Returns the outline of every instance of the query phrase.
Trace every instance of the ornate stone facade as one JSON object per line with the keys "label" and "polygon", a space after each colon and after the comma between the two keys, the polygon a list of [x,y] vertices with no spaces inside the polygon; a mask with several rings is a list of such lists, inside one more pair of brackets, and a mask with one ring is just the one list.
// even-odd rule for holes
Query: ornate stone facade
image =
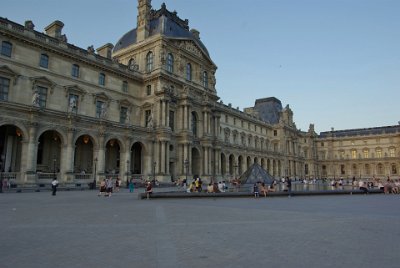
{"label": "ornate stone facade", "polygon": [[[164,4],[159,10],[151,10],[151,0],[138,0],[138,27],[126,33],[115,45],[107,44],[95,50],[93,46],[83,49],[70,44],[62,33],[63,22],[55,21],[46,28],[46,35],[34,30],[34,24],[28,20],[24,26],[0,17],[0,149],[2,177],[12,179],[19,185],[47,184],[54,175],[64,185],[79,186],[111,176],[118,176],[125,180],[131,177],[146,179],[155,177],[160,181],[199,176],[206,180],[228,180],[241,174],[256,161],[274,176],[307,177],[338,176],[343,161],[345,168],[344,176],[354,175],[352,168],[354,161],[358,171],[366,167],[363,162],[370,164],[370,172],[364,171],[360,175],[397,175],[399,167],[399,128],[393,126],[391,134],[383,131],[362,136],[339,138],[333,133],[316,134],[312,125],[307,133],[297,129],[289,106],[283,108],[278,98],[257,99],[255,106],[241,111],[219,101],[216,89],[216,67],[196,30],[189,30],[188,20],[181,20],[175,12],[169,12]],[[366,161],[357,156],[368,147],[371,155]],[[345,156],[356,149],[356,158]],[[344,149],[344,158],[337,158]],[[380,147],[381,157],[376,156]],[[358,144],[351,147],[348,142]]]}

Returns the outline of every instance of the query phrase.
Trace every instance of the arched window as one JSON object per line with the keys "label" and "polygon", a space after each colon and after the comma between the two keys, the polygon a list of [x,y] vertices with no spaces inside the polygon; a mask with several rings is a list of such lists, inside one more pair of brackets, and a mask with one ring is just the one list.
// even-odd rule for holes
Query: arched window
{"label": "arched window", "polygon": [[10,42],[4,41],[2,43],[1,51],[1,55],[8,56],[6,57],[11,57],[12,49],[12,44]]}
{"label": "arched window", "polygon": [[146,70],[147,72],[151,72],[153,69],[153,54],[152,52],[148,52],[147,56],[146,57]]}
{"label": "arched window", "polygon": [[197,126],[198,122],[196,113],[194,112],[192,112],[192,117],[191,126],[192,132],[194,137],[197,137]]}
{"label": "arched window", "polygon": [[40,67],[45,68],[47,69],[48,67],[48,63],[49,59],[48,55],[44,54],[41,54],[40,59],[40,64],[39,62]]}
{"label": "arched window", "polygon": [[172,54],[170,52],[167,57],[167,71],[173,73],[174,58]]}
{"label": "arched window", "polygon": [[192,79],[192,67],[190,63],[188,63],[186,67],[186,79],[189,81],[193,80]]}
{"label": "arched window", "polygon": [[208,88],[208,75],[206,71],[204,71],[203,74],[203,87]]}

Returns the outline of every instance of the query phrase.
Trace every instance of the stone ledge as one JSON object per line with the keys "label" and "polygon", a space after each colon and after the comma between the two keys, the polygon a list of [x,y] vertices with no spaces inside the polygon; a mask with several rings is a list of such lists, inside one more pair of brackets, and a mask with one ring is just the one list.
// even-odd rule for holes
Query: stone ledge
{"label": "stone ledge", "polygon": [[[254,197],[254,194],[250,192],[235,192],[215,193],[211,193],[203,192],[199,193],[175,192],[158,192],[150,194],[150,199],[173,198],[223,198],[246,197]],[[364,194],[364,192],[360,190],[332,190],[328,191],[292,191],[291,196],[301,196],[334,195],[341,195],[360,194]],[[269,198],[271,197],[288,196],[288,192],[283,192],[269,192],[267,196]],[[384,192],[378,189],[372,189],[367,192],[370,194],[379,194]],[[138,199],[146,199],[147,197],[146,193],[142,193],[138,195]],[[260,194],[260,198],[264,198],[264,196]]]}

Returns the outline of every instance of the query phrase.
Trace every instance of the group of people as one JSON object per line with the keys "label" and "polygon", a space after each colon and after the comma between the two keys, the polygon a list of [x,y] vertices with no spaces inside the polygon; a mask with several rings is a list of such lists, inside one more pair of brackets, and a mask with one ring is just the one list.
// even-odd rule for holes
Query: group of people
{"label": "group of people", "polygon": [[[114,191],[114,185],[113,180],[110,176],[109,178],[103,179],[100,183],[99,192],[98,196],[100,196],[111,197],[111,196]],[[118,193],[121,185],[121,181],[119,177],[118,177],[115,182],[115,191]]]}
{"label": "group of people", "polygon": [[[254,183],[253,188],[253,193],[255,198],[257,198],[260,196],[260,192],[264,197],[267,197],[269,191],[270,192],[275,192],[276,185],[276,181],[273,181],[269,186],[264,182],[260,182]],[[289,194],[289,195],[291,194],[290,190],[291,188],[291,184],[290,184],[290,187],[288,184]],[[290,180],[288,182],[291,183]]]}

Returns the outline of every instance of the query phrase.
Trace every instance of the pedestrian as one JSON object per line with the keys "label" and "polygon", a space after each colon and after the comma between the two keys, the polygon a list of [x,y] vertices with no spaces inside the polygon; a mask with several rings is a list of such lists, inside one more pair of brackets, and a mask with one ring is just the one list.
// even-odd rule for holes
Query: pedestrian
{"label": "pedestrian", "polygon": [[55,196],[57,191],[57,188],[59,183],[55,177],[51,183],[52,191],[52,195]]}
{"label": "pedestrian", "polygon": [[257,198],[259,197],[259,192],[257,183],[254,183],[253,188],[254,197]]}
{"label": "pedestrian", "polygon": [[287,182],[288,193],[288,197],[291,197],[291,187],[292,185],[291,180],[288,176],[286,180],[287,181],[286,184]]}
{"label": "pedestrian", "polygon": [[113,189],[113,185],[112,178],[108,178],[106,181],[106,194],[105,196],[111,197]]}
{"label": "pedestrian", "polygon": [[132,178],[129,183],[129,192],[132,193],[134,192],[134,183]]}
{"label": "pedestrian", "polygon": [[116,182],[116,187],[115,185],[116,191],[117,192],[119,192],[121,183],[121,181],[119,177],[117,177]]}

